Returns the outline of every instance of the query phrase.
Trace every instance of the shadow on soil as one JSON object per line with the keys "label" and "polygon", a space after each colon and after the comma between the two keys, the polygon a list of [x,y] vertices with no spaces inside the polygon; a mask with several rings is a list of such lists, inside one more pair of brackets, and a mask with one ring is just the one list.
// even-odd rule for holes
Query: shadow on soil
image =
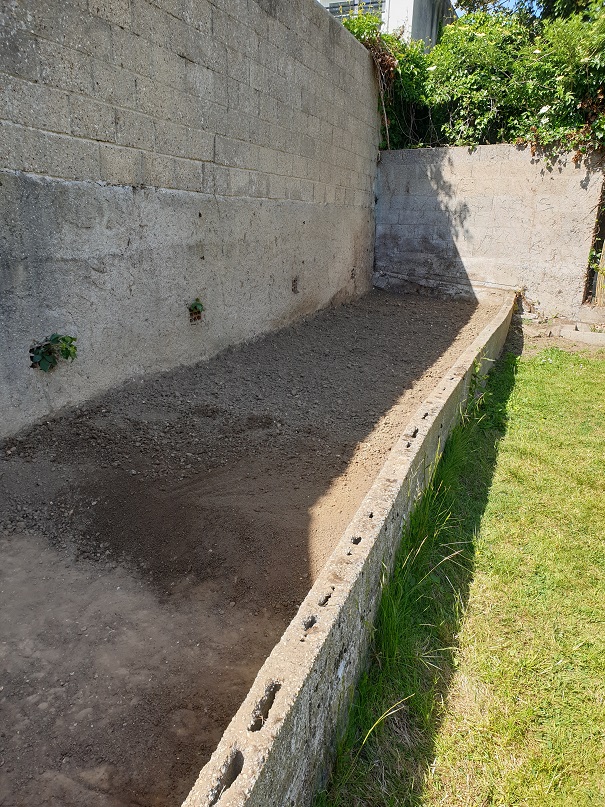
{"label": "shadow on soil", "polygon": [[6,724],[20,727],[7,738],[0,778],[0,803],[28,807],[33,803],[114,807],[178,805],[186,795],[270,651],[289,622],[381,465],[388,447],[367,456],[350,486],[335,498],[332,494],[358,447],[403,394],[412,391],[412,407],[418,406],[448,366],[437,365],[476,312],[476,302],[411,298],[375,292],[360,301],[322,312],[304,322],[206,362],[131,384],[33,428],[4,444],[0,475],[4,599]]}
{"label": "shadow on soil", "polygon": [[422,807],[424,783],[436,756],[436,744],[455,671],[457,637],[461,629],[474,573],[475,541],[488,500],[500,444],[507,427],[506,404],[514,387],[518,359],[524,343],[518,316],[514,317],[504,352],[487,384],[487,405],[455,431],[447,446],[431,487],[416,507],[403,540],[394,573],[384,590],[369,670],[360,681],[329,785],[318,797],[314,807]]}

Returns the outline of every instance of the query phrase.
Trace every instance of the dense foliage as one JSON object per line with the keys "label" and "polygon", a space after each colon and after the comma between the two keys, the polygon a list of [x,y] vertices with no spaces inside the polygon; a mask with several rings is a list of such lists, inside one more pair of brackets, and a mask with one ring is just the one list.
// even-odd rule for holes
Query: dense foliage
{"label": "dense foliage", "polygon": [[[507,142],[523,142],[559,149],[575,149],[579,154],[605,147],[605,8],[600,2],[587,12],[541,20],[526,12],[478,12],[465,15],[444,29],[440,42],[427,54],[422,42],[406,43],[403,38],[380,33],[380,19],[372,15],[362,15],[345,20],[346,27],[371,49],[379,70],[381,61],[389,64],[389,72],[382,84],[385,146],[395,148],[432,145],[473,145]],[[377,51],[387,55],[377,59]]]}
{"label": "dense foliage", "polygon": [[403,37],[381,32],[382,21],[380,16],[370,13],[361,12],[344,19],[343,24],[370,52],[376,66],[379,82],[384,141],[383,146],[397,148],[402,146],[399,118],[411,114],[407,109],[410,103],[415,105],[423,103],[424,93],[428,78],[428,64],[423,41],[406,42]]}
{"label": "dense foliage", "polygon": [[[573,14],[584,12],[590,5],[590,0],[517,0],[513,4],[514,9],[535,18],[548,19],[559,17],[567,17]],[[489,11],[494,12],[511,10],[511,0],[456,0],[455,6],[463,13],[471,13],[479,11]]]}

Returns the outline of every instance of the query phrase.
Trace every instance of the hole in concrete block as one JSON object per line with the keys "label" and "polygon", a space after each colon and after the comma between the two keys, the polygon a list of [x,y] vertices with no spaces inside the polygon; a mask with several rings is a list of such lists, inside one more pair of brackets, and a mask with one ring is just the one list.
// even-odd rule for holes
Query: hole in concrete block
{"label": "hole in concrete block", "polygon": [[350,550],[348,550],[346,554],[347,556],[351,556],[352,555],[352,551]]}
{"label": "hole in concrete block", "polygon": [[292,292],[296,295],[299,291],[298,285],[299,281],[299,277],[297,276],[292,279]]}
{"label": "hole in concrete block", "polygon": [[422,419],[426,419],[429,415],[429,412],[425,412],[422,416]]}
{"label": "hole in concrete block", "polygon": [[327,604],[331,597],[334,590],[334,586],[331,586],[331,591],[323,596],[319,601],[318,606],[323,607]]}
{"label": "hole in concrete block", "polygon": [[210,800],[207,807],[214,807],[217,803],[223,794],[235,781],[243,769],[244,761],[243,755],[239,750],[234,749],[225,768],[224,772],[219,779],[217,784],[210,793]]}
{"label": "hole in concrete block", "polygon": [[277,682],[272,682],[266,689],[264,695],[258,703],[253,713],[253,718],[248,731],[258,731],[262,728],[268,717],[270,710],[273,705],[277,693],[281,688],[281,684]]}
{"label": "hole in concrete block", "polygon": [[371,512],[368,514],[368,518],[372,519],[373,517],[373,512]]}
{"label": "hole in concrete block", "polygon": [[358,545],[361,541],[362,540],[361,536],[356,536],[352,538],[351,539],[351,543],[355,545]]}
{"label": "hole in concrete block", "polygon": [[317,616],[315,615],[311,615],[304,620],[303,623],[304,630],[307,631],[317,623]]}

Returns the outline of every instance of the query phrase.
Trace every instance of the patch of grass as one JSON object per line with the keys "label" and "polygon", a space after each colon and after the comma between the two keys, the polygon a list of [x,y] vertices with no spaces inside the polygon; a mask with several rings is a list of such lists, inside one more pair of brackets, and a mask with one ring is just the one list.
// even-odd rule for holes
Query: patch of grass
{"label": "patch of grass", "polygon": [[416,508],[406,530],[393,577],[385,584],[370,667],[359,684],[329,787],[316,801],[317,807],[398,805],[453,806],[605,804],[605,402],[605,357],[565,353],[551,349],[522,362],[509,355],[490,377],[483,411],[473,412],[451,437],[427,492]]}
{"label": "patch of grass", "polygon": [[449,707],[436,742],[435,758],[422,801],[423,805],[605,805],[605,401],[605,359],[550,349],[520,364],[517,383],[508,403],[509,427],[499,451],[497,465],[476,545],[476,564],[467,615],[459,638],[458,671],[454,678]]}

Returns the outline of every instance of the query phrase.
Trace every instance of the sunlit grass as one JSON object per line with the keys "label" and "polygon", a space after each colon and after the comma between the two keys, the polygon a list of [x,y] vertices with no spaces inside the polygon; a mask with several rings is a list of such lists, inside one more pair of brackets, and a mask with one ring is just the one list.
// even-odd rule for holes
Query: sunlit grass
{"label": "sunlit grass", "polygon": [[[481,420],[475,415],[452,435],[428,493],[417,507],[403,541],[394,576],[384,591],[371,668],[361,681],[328,791],[320,795],[317,805],[422,805],[426,807],[508,805],[605,805],[605,356],[569,354],[551,349],[520,363],[510,356],[491,377]],[[361,745],[372,725],[390,707],[403,700],[398,711],[386,716]]]}

